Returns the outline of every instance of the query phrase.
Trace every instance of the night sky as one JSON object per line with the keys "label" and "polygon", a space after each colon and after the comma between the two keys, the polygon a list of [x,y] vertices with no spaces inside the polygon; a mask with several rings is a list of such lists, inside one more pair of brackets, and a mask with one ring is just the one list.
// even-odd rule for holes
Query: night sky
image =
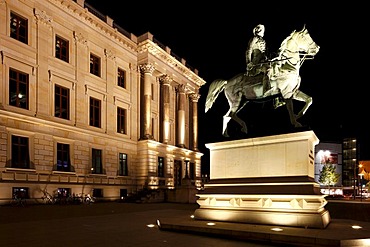
{"label": "night sky", "polygon": [[[209,85],[216,79],[230,79],[235,75],[245,71],[245,51],[249,40],[253,35],[252,30],[258,24],[265,24],[265,38],[269,52],[273,53],[277,51],[282,41],[294,30],[300,31],[305,25],[314,41],[320,46],[320,50],[313,60],[306,60],[300,69],[301,81],[300,90],[313,97],[313,103],[304,116],[299,120],[304,126],[303,130],[313,130],[321,142],[341,141],[343,137],[360,137],[363,144],[361,159],[370,159],[370,150],[367,143],[370,139],[370,133],[367,121],[370,103],[368,93],[369,81],[364,64],[369,63],[365,54],[367,47],[364,30],[365,19],[361,12],[367,7],[358,4],[351,6],[336,4],[317,5],[309,1],[301,1],[306,5],[298,7],[296,2],[294,7],[278,3],[273,4],[262,1],[234,1],[222,1],[207,3],[200,1],[172,1],[165,3],[158,1],[151,2],[137,1],[117,5],[118,1],[85,0],[103,14],[110,16],[120,27],[137,36],[149,32],[160,42],[168,47],[178,56],[185,59],[191,67],[198,69],[200,77],[207,82],[200,90],[201,97],[198,104],[199,120],[199,150],[205,154],[202,164],[206,166],[209,161],[207,157],[209,152],[204,144],[216,142],[296,131],[291,129],[287,110],[284,106],[274,110],[271,103],[259,104],[250,102],[237,114],[248,124],[249,134],[242,134],[239,127],[235,123],[229,122],[231,138],[222,137],[222,118],[229,108],[224,93],[220,94],[212,108],[204,114],[205,102]],[[295,100],[296,113],[303,105]]]}

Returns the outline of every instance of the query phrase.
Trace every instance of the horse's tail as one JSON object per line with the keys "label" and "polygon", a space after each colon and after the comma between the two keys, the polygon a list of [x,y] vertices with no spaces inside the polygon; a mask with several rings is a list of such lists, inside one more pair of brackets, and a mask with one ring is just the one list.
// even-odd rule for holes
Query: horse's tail
{"label": "horse's tail", "polygon": [[205,112],[206,112],[210,109],[220,93],[223,91],[227,82],[226,80],[221,79],[217,79],[210,84],[208,94],[206,100],[205,108]]}

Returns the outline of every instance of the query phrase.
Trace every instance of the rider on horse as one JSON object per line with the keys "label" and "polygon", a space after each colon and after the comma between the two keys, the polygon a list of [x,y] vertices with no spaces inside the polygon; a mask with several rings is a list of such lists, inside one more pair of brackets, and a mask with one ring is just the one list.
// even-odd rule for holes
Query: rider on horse
{"label": "rider on horse", "polygon": [[[267,73],[270,68],[270,62],[265,54],[267,53],[266,48],[266,43],[263,38],[265,30],[264,25],[258,24],[253,30],[254,37],[249,40],[248,46],[246,52],[246,62],[247,66],[246,71],[246,75],[253,77],[258,75],[262,73],[263,75],[262,84],[263,82],[263,89],[264,93],[272,89],[269,78]],[[275,110],[278,106],[284,105],[284,102],[279,101],[279,97],[274,100],[274,106]]]}

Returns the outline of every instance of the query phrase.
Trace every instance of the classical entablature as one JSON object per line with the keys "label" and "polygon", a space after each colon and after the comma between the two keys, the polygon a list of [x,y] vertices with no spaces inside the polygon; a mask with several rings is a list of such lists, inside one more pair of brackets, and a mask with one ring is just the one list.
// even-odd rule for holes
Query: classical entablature
{"label": "classical entablature", "polygon": [[[77,16],[77,18],[84,22],[88,25],[94,27],[95,31],[102,32],[106,35],[103,36],[109,36],[116,40],[120,43],[135,52],[137,46],[136,41],[137,43],[137,37],[129,32],[125,35],[117,30],[117,28],[113,27],[113,19],[109,18],[108,16],[104,16],[106,20],[105,22],[99,18],[93,13],[89,12],[87,8],[84,8],[82,11],[78,3],[74,3],[73,1],[57,0],[50,0],[51,3],[53,3],[60,8],[72,15]],[[82,2],[84,1],[79,1]]]}
{"label": "classical entablature", "polygon": [[139,54],[147,52],[151,54],[157,58],[161,61],[167,63],[169,67],[170,67],[177,71],[181,74],[183,75],[189,80],[199,87],[200,87],[206,83],[206,82],[182,63],[170,54],[164,50],[150,39],[151,35],[150,34],[148,35],[142,35],[147,37],[147,39],[143,40],[142,42],[138,44],[137,52]]}

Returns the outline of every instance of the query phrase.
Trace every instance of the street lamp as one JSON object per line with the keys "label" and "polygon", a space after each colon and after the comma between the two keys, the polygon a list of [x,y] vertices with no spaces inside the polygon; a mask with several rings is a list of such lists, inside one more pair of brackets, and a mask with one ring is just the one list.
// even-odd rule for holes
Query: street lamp
{"label": "street lamp", "polygon": [[359,182],[360,194],[361,202],[362,200],[362,179],[364,174],[362,173],[360,173],[358,174],[360,178]]}
{"label": "street lamp", "polygon": [[362,172],[362,169],[360,169],[364,166],[361,164],[358,165],[359,171],[359,175],[358,173],[359,177],[359,182],[360,196],[361,202],[362,200],[362,179],[364,175]]}

